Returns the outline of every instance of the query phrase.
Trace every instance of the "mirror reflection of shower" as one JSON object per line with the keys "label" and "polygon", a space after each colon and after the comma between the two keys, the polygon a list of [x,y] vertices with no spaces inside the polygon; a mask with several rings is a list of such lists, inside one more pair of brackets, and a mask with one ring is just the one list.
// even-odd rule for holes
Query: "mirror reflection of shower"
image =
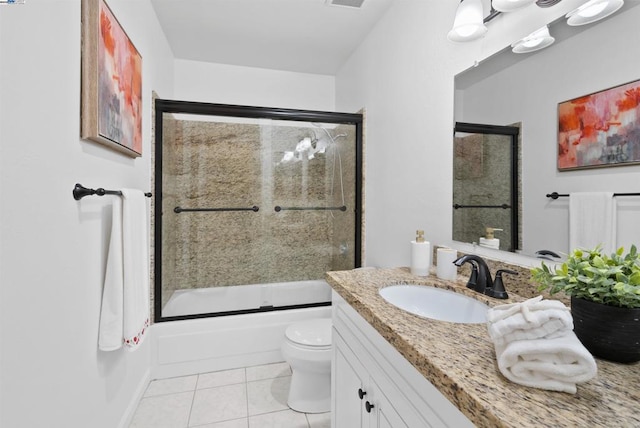
{"label": "mirror reflection of shower", "polygon": [[361,206],[361,115],[318,112],[312,119],[308,113],[296,120],[294,111],[287,118],[255,117],[264,113],[262,108],[240,107],[230,113],[227,105],[220,112],[216,105],[198,105],[198,112],[189,112],[192,103],[161,100],[155,109],[161,116],[161,132],[156,142],[156,193],[162,197],[156,204],[156,241],[162,244],[156,255],[156,317],[164,320],[186,317],[239,313],[330,304],[330,289],[324,280],[326,271],[352,269],[360,264]]}
{"label": "mirror reflection of shower", "polygon": [[521,228],[520,224],[521,202],[519,156],[519,146],[520,124],[513,126],[502,126],[456,122],[454,131],[453,188],[453,225],[452,236],[454,240],[477,244],[490,248],[511,251],[521,248]]}

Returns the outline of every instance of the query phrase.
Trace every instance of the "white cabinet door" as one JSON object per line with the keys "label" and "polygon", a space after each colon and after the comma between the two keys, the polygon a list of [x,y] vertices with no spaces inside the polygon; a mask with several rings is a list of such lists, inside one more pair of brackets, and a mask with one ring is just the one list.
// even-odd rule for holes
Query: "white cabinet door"
{"label": "white cabinet door", "polygon": [[364,399],[367,395],[366,386],[368,375],[365,369],[350,349],[344,342],[339,334],[334,329],[333,334],[334,347],[333,348],[333,356],[334,362],[332,370],[333,393],[333,399],[334,403],[332,416],[334,420],[333,428],[356,428],[366,426],[365,422],[369,415],[364,413]]}
{"label": "white cabinet door", "polygon": [[[386,395],[382,393],[381,387],[371,380],[372,383],[371,388],[374,392],[372,393],[375,395],[372,401],[374,406],[371,410],[371,415],[370,428],[409,428],[389,400]],[[411,427],[415,428],[419,427]]]}
{"label": "white cabinet door", "polygon": [[[333,371],[335,384],[333,388],[334,394],[333,398],[334,402],[334,428],[409,428],[392,405],[390,401],[367,369],[356,355],[356,351],[350,348],[335,329],[333,335],[334,344],[333,353],[334,362]],[[355,345],[358,352],[362,351],[355,341],[350,340],[351,345]],[[393,389],[388,392],[400,397],[400,393]]]}

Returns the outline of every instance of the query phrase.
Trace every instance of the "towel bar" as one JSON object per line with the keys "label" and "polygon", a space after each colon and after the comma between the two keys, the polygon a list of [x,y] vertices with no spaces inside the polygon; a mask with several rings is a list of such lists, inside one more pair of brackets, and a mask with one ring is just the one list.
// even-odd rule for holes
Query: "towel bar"
{"label": "towel bar", "polygon": [[[568,194],[560,194],[556,192],[553,192],[549,194],[544,195],[548,198],[554,199],[554,200],[559,198],[560,197],[567,197],[570,195]],[[640,193],[614,193],[613,195],[614,197],[619,196],[640,196]]]}
{"label": "towel bar", "polygon": [[[78,183],[75,184],[73,191],[73,197],[75,200],[79,200],[86,196],[95,195],[101,196],[108,195],[122,195],[122,192],[118,190],[106,190],[103,188],[93,189],[87,188]],[[146,191],[145,196],[150,197],[152,196],[152,193]]]}

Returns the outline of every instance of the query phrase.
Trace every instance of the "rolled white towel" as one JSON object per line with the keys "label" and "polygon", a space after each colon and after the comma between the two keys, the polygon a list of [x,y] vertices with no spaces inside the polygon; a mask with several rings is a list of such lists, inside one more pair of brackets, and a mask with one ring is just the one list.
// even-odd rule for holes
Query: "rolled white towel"
{"label": "rolled white towel", "polygon": [[573,332],[569,332],[563,336],[550,339],[521,340],[510,342],[505,345],[495,345],[498,366],[502,374],[508,379],[521,385],[543,389],[571,393],[576,393],[576,384],[588,381],[597,375],[597,366],[594,358],[582,344]]}
{"label": "rolled white towel", "polygon": [[542,295],[519,303],[502,305],[491,308],[487,314],[487,325],[489,334],[495,344],[504,344],[512,341],[519,340],[559,337],[573,330],[573,320],[569,309],[562,302],[555,300],[542,300]]}

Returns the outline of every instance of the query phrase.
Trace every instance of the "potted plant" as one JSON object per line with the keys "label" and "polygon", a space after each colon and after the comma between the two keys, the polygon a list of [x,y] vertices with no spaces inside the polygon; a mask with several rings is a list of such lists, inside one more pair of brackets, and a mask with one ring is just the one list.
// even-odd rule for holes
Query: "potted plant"
{"label": "potted plant", "polygon": [[590,250],[575,249],[568,256],[567,260],[559,266],[551,268],[543,262],[541,266],[531,270],[533,280],[539,284],[538,291],[549,289],[551,295],[561,291],[571,297],[571,310],[574,322],[574,332],[584,345],[593,355],[612,361],[628,363],[640,361],[640,256],[634,244],[628,253],[624,255],[624,248],[620,248],[609,256],[602,253],[600,246]]}

